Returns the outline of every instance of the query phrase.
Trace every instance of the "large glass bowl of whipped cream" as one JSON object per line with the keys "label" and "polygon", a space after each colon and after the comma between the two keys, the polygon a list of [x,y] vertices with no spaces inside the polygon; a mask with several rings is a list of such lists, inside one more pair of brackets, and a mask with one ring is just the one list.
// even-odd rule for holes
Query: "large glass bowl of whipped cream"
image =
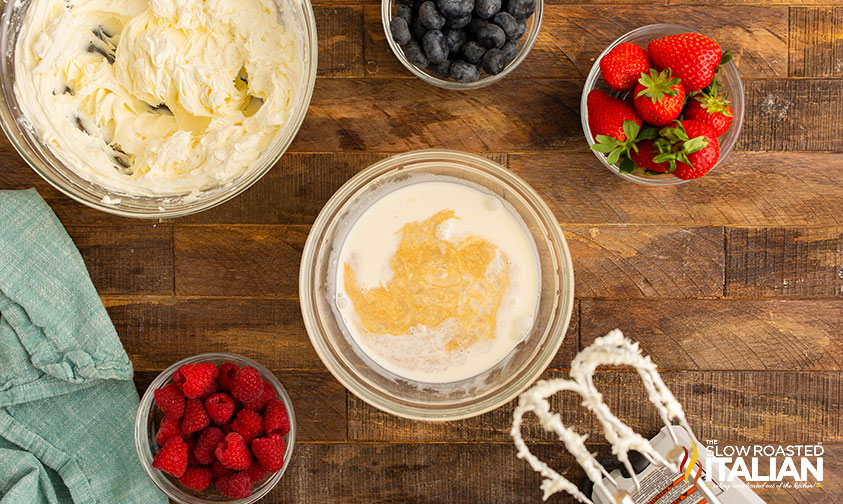
{"label": "large glass bowl of whipped cream", "polygon": [[49,183],[77,201],[109,213],[138,218],[176,217],[203,211],[239,195],[269,171],[292,142],[303,121],[312,96],[317,68],[317,44],[315,20],[309,0],[222,0],[214,2],[195,0],[19,0],[4,1],[0,31],[0,122],[9,140],[28,164]]}
{"label": "large glass bowl of whipped cream", "polygon": [[574,292],[573,270],[567,243],[553,214],[534,189],[512,172],[481,156],[449,150],[423,150],[392,156],[360,172],[335,193],[317,218],[305,245],[299,278],[301,306],[307,332],[320,358],[333,375],[355,395],[381,410],[407,418],[440,421],[471,417],[496,408],[515,398],[544,371],[558,351],[571,320]]}

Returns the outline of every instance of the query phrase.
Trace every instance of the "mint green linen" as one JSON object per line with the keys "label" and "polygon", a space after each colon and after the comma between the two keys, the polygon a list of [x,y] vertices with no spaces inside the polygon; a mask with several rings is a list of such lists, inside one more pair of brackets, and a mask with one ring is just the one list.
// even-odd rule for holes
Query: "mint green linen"
{"label": "mint green linen", "polygon": [[0,191],[0,504],[163,504],[168,501],[147,477],[138,460],[133,441],[134,418],[139,401],[132,379],[134,371],[74,244],[52,211],[34,190],[24,191]]}

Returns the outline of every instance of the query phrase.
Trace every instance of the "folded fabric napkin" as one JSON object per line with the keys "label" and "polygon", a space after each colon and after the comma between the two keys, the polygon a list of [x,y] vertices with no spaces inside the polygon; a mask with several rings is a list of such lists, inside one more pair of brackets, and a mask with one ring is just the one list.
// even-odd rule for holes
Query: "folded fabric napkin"
{"label": "folded fabric napkin", "polygon": [[138,460],[134,446],[134,419],[139,400],[132,378],[134,371],[74,244],[52,211],[34,190],[24,191],[0,191],[0,504],[92,504],[167,503],[167,499],[148,478]]}

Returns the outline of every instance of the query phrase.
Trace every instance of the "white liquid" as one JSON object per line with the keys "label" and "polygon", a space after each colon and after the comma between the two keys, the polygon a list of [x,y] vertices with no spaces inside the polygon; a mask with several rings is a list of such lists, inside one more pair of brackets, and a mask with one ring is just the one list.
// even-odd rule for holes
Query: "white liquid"
{"label": "white liquid", "polygon": [[[450,383],[477,376],[502,361],[530,332],[534,324],[540,291],[540,272],[535,244],[521,220],[510,207],[493,194],[457,181],[426,181],[408,185],[392,191],[373,203],[352,226],[340,250],[335,284],[337,290],[335,303],[352,338],[369,357],[382,367],[396,375],[416,381],[432,383]],[[401,238],[397,232],[407,223],[426,220],[443,209],[453,210],[458,218],[443,223],[436,231],[438,238],[456,242],[470,235],[478,236],[497,246],[510,261],[510,284],[497,313],[497,328],[493,339],[485,340],[463,349],[448,352],[444,346],[458,328],[457,324],[447,321],[437,328],[418,326],[406,335],[374,334],[364,330],[345,291],[344,264],[349,263],[355,271],[360,288],[374,288],[388,283],[392,275],[389,264]]]}

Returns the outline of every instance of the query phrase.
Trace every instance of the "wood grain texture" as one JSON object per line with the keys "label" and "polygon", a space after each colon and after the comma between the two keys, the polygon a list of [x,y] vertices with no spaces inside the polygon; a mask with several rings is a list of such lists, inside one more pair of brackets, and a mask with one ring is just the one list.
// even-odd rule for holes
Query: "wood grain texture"
{"label": "wood grain texture", "polygon": [[510,169],[524,178],[539,192],[562,223],[591,224],[648,224],[692,226],[729,226],[835,225],[843,223],[843,171],[829,168],[843,165],[843,153],[733,153],[716,169],[702,179],[676,187],[655,189],[629,183],[605,169],[591,153],[575,153],[549,152],[511,154],[509,158]]}
{"label": "wood grain texture", "polygon": [[822,7],[790,7],[789,12],[789,69],[791,77],[843,78],[843,8],[839,7],[824,6]]}
{"label": "wood grain texture", "polygon": [[[716,439],[724,442],[839,443],[843,441],[843,426],[839,417],[843,403],[843,372],[727,371],[690,371],[680,372],[662,371],[662,378],[683,406],[690,423],[699,439]],[[384,414],[349,394],[348,416],[349,439],[364,441],[458,441],[476,440],[508,442],[514,402],[482,416],[456,422],[436,423],[413,421]],[[645,437],[653,437],[663,425],[655,409],[647,400],[645,391],[637,373],[629,371],[603,371],[596,373],[594,380],[606,403],[619,418]],[[579,406],[582,401],[577,395],[566,393],[551,397],[551,408],[562,413],[567,424],[582,433],[589,434],[592,441],[602,440],[601,428],[592,415]],[[525,423],[524,437],[534,441],[552,441],[553,437],[542,430],[534,418],[530,417]],[[567,376],[562,372],[550,371],[543,375],[544,379]]]}
{"label": "wood grain texture", "polygon": [[775,296],[834,297],[843,295],[843,228],[833,227],[825,228],[744,228],[727,230],[727,295],[732,296]]}
{"label": "wood grain texture", "polygon": [[[765,78],[786,77],[788,61],[783,56],[787,50],[788,29],[787,7],[725,7],[680,6],[672,7],[650,5],[637,7],[546,5],[537,42],[527,59],[507,79],[563,78],[568,79],[585,79],[599,54],[615,40],[627,32],[644,25],[658,23],[672,23],[681,18],[685,25],[695,27],[718,41],[723,48],[732,49],[741,75],[746,78]],[[388,46],[382,26],[379,4],[364,4],[366,50],[366,74],[375,77],[415,77],[401,65]]]}
{"label": "wood grain texture", "polygon": [[141,371],[162,370],[174,362],[193,355],[210,352],[234,353],[251,358],[272,369],[325,370],[305,332],[298,301],[278,299],[244,298],[104,297],[104,303],[126,350],[133,362],[135,369]]}
{"label": "wood grain texture", "polygon": [[362,8],[357,6],[315,5],[314,12],[318,33],[318,76],[339,77],[363,76]]}
{"label": "wood grain texture", "polygon": [[632,301],[610,300],[581,300],[581,326],[582,344],[586,346],[612,329],[620,328],[624,333],[640,342],[642,349],[663,369],[687,370],[843,370],[843,342],[839,336],[843,330],[843,301],[789,301],[773,300],[755,301],[733,300],[662,300]]}
{"label": "wood grain texture", "polygon": [[724,235],[721,228],[607,227],[565,227],[565,233],[575,265],[575,292],[581,297],[645,298],[650,297],[718,297],[723,295],[724,256]]}

